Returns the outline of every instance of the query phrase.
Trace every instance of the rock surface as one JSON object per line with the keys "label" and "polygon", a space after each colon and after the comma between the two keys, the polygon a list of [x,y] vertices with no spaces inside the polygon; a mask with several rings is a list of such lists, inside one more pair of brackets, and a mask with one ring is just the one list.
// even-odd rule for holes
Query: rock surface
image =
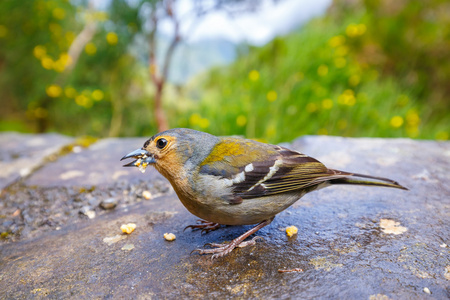
{"label": "rock surface", "polygon": [[72,142],[74,138],[71,138],[57,134],[34,135],[28,134],[21,134],[10,132],[0,134],[0,190],[21,178],[27,176],[45,163],[46,158],[52,155],[56,155],[59,150],[64,146]]}
{"label": "rock surface", "polygon": [[[252,246],[235,250],[226,257],[211,260],[209,256],[190,255],[191,251],[209,242],[229,241],[251,227],[247,226],[224,227],[204,235],[197,231],[183,230],[185,226],[195,223],[197,218],[186,211],[165,179],[151,169],[142,175],[137,168],[122,168],[119,159],[125,154],[141,146],[146,138],[101,140],[81,152],[68,154],[50,162],[43,161],[43,166],[22,180],[3,181],[0,203],[0,298],[169,298],[184,297],[207,298],[301,298],[350,299],[397,299],[412,298],[449,299],[450,293],[450,204],[450,143],[401,139],[360,139],[308,136],[294,141],[289,147],[315,157],[332,168],[393,178],[411,190],[407,191],[385,188],[353,186],[334,186],[307,195],[275,218],[274,222],[257,233],[265,239]],[[19,157],[3,158],[0,178],[9,178],[5,170],[17,170]],[[1,153],[20,151],[23,145],[6,149],[3,145],[14,135],[0,134]],[[107,210],[100,208],[100,202],[116,198],[117,208]],[[128,235],[121,233],[120,225],[135,223],[137,229]],[[285,228],[294,224],[300,231],[289,239],[286,235]],[[44,144],[62,147],[64,143],[49,142],[53,135],[43,135]],[[92,219],[78,212],[84,208],[96,212]],[[177,239],[170,242],[163,239],[166,232],[174,233]],[[148,190],[152,196],[148,201],[142,194]],[[13,139],[27,138],[31,136],[17,135]],[[294,272],[280,273],[280,269]]]}

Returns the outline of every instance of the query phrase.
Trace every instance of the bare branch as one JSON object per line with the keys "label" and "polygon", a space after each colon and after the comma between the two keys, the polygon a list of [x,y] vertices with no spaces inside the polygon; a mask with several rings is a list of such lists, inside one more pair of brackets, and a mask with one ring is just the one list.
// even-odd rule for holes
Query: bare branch
{"label": "bare branch", "polygon": [[[65,70],[66,72],[70,72],[75,66],[84,48],[88,42],[92,40],[96,32],[96,22],[92,19],[86,23],[83,29],[76,37],[70,46],[68,52],[69,57],[70,56],[71,60],[67,66]],[[90,0],[88,4],[88,9],[87,13],[93,10],[93,4]]]}
{"label": "bare branch", "polygon": [[[152,83],[155,87],[154,106],[154,114],[159,131],[163,131],[168,129],[168,122],[162,106],[162,96],[165,85],[168,79],[170,67],[175,49],[183,37],[180,32],[180,23],[181,17],[176,15],[176,11],[174,11],[174,4],[175,0],[166,0],[153,2],[150,17],[152,24],[152,28],[149,37],[149,70]],[[218,10],[222,10],[232,16],[241,13],[255,10],[258,6],[258,0],[217,0],[211,4],[211,1],[194,1],[196,20],[198,21],[203,16],[212,11]],[[157,55],[157,38],[158,24],[161,20],[157,14],[162,12],[169,18],[173,25],[173,36],[167,49],[162,58],[162,69],[159,73],[156,55]],[[188,36],[198,23],[194,22],[190,26],[189,31],[183,35]],[[163,7],[157,6],[159,2]]]}
{"label": "bare branch", "polygon": [[158,75],[158,70],[156,58],[156,44],[157,34],[158,22],[158,18],[156,14],[156,7],[154,6],[151,11],[150,19],[153,25],[149,37],[149,69],[151,78],[155,85],[159,85],[160,83],[160,79]]}
{"label": "bare branch", "polygon": [[174,26],[174,31],[173,38],[165,55],[163,67],[161,79],[165,81],[168,77],[168,74],[171,61],[174,51],[181,38],[179,30],[179,22],[175,15],[174,15],[171,3],[171,1],[168,1],[168,4],[166,8],[168,14],[171,18],[173,22]]}

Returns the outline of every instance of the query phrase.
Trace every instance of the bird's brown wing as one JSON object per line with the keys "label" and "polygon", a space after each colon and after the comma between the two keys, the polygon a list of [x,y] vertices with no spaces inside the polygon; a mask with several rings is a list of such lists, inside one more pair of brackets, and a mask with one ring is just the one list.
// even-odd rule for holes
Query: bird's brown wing
{"label": "bird's brown wing", "polygon": [[244,199],[261,197],[275,194],[286,193],[300,190],[317,185],[328,180],[345,177],[350,174],[327,169],[322,163],[315,159],[298,152],[277,146],[272,146],[277,150],[277,154],[269,157],[266,160],[253,162],[253,170],[245,173],[245,181],[237,184],[232,188],[235,195]]}
{"label": "bird's brown wing", "polygon": [[200,165],[200,173],[219,177],[225,184],[231,188],[232,194],[226,197],[232,203],[240,203],[245,199],[254,198],[300,190],[317,185],[328,180],[346,177],[351,174],[327,169],[321,162],[304,154],[278,146],[260,143],[255,141],[237,138],[227,138],[216,145],[207,159]]}

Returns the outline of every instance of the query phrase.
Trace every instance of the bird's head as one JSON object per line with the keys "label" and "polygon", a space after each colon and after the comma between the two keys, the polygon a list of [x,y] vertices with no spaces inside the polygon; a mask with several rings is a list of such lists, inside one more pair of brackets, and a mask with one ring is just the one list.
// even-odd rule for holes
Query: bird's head
{"label": "bird's head", "polygon": [[142,148],[135,150],[124,156],[121,160],[130,158],[134,158],[135,160],[123,166],[137,166],[141,172],[145,172],[147,166],[152,165],[163,175],[168,178],[182,174],[198,166],[199,162],[203,160],[210,152],[213,147],[217,142],[218,138],[212,135],[206,133],[184,128],[176,128],[156,134],[145,142]]}

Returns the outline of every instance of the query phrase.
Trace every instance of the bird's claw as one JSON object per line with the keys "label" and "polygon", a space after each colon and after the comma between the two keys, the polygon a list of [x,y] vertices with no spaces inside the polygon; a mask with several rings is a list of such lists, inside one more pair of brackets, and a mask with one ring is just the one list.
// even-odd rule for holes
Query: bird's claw
{"label": "bird's claw", "polygon": [[246,247],[247,246],[255,245],[256,244],[256,240],[259,239],[263,240],[264,242],[264,238],[260,236],[255,236],[254,238],[248,241],[244,241],[240,243],[237,247],[242,248]]}
{"label": "bird's claw", "polygon": [[207,247],[206,246],[213,248],[219,248],[224,246],[228,244],[211,243],[208,243],[203,246]]}
{"label": "bird's claw", "polygon": [[235,248],[237,247],[242,248],[248,246],[255,245],[257,239],[260,239],[265,240],[261,237],[257,236],[252,239],[248,241],[243,241],[239,243],[234,241],[233,241],[229,243],[222,244],[214,243],[208,243],[203,246],[206,247],[211,247],[211,249],[196,249],[191,252],[191,255],[196,252],[201,255],[206,254],[212,254],[211,259],[215,259],[216,258],[221,257],[229,253]]}
{"label": "bird's claw", "polygon": [[201,229],[201,234],[205,234],[220,228],[221,225],[220,224],[202,220],[199,220],[196,222],[200,224],[190,225],[186,226],[183,231],[184,231],[189,228],[193,229],[191,230]]}

